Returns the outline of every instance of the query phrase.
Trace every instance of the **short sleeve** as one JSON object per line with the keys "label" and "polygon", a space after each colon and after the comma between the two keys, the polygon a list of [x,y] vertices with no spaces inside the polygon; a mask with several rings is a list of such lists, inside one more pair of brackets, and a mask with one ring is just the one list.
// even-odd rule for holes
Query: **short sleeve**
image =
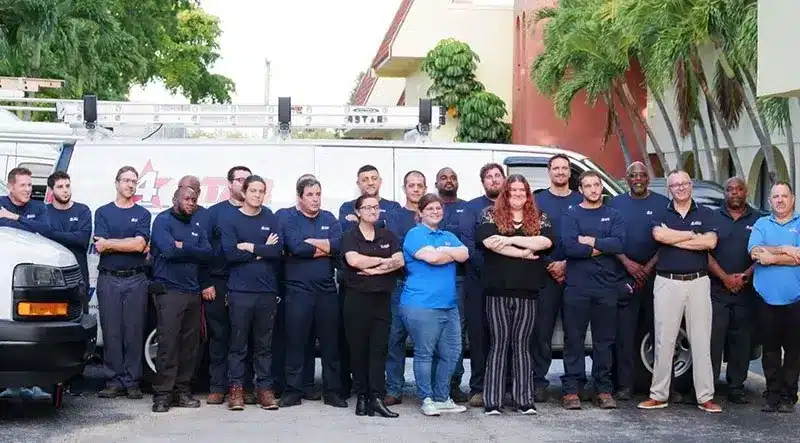
{"label": "short sleeve", "polygon": [[341,249],[341,253],[344,254],[348,252],[358,252],[357,247],[357,243],[355,239],[355,235],[353,235],[354,230],[350,230],[344,234],[342,238]]}

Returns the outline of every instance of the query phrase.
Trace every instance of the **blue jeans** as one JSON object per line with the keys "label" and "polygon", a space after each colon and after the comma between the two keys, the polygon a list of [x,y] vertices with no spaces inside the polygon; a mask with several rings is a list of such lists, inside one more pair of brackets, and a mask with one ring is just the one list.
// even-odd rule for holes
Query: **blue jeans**
{"label": "blue jeans", "polygon": [[[400,306],[401,315],[414,343],[414,372],[418,393],[420,400],[431,398],[435,401],[446,401],[449,397],[450,380],[462,351],[460,318],[457,307],[442,309],[429,309]],[[436,360],[436,370],[433,374],[433,364]]]}
{"label": "blue jeans", "polygon": [[391,321],[388,344],[388,351],[386,363],[386,387],[387,395],[397,398],[402,396],[405,379],[406,342],[408,334],[405,324],[401,317],[399,306],[399,299],[405,283],[405,279],[398,279],[395,290],[391,296],[390,308],[391,310]]}

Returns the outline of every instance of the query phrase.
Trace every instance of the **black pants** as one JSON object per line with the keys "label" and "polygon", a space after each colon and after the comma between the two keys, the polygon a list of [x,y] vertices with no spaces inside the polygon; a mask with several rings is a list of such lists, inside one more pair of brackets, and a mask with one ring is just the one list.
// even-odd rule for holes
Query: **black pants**
{"label": "black pants", "polygon": [[200,294],[169,290],[167,293],[153,296],[157,315],[158,347],[156,358],[156,366],[157,372],[153,386],[154,398],[166,399],[174,392],[189,393],[191,380],[197,361],[197,355],[201,339],[201,299]]}
{"label": "black pants", "polygon": [[604,291],[588,291],[572,286],[566,288],[564,294],[564,307],[563,320],[565,337],[564,352],[564,374],[562,378],[563,394],[578,394],[586,383],[585,356],[585,343],[587,328],[591,325],[592,349],[592,377],[596,394],[614,392],[611,376],[616,329],[618,294],[619,290],[610,288]]}
{"label": "black pants", "polygon": [[767,388],[767,401],[774,404],[782,401],[792,404],[797,403],[798,379],[800,375],[800,313],[800,302],[796,302],[790,305],[769,305],[761,300],[760,305],[760,329],[762,333],[762,339],[763,351],[762,362]]}
{"label": "black pants", "polygon": [[489,337],[488,328],[486,320],[486,301],[482,284],[477,277],[467,276],[463,303],[465,323],[469,342],[470,367],[471,371],[469,383],[471,395],[484,392],[484,387]]}
{"label": "black pants", "polygon": [[750,292],[742,292],[735,294],[721,288],[715,288],[712,292],[712,305],[713,309],[711,343],[711,354],[714,382],[719,379],[723,351],[726,356],[727,362],[727,381],[730,393],[740,393],[744,391],[744,383],[749,372],[752,329],[757,318],[754,294]]}
{"label": "black pants", "polygon": [[327,392],[332,391],[340,394],[342,389],[340,374],[339,347],[339,338],[340,314],[338,297],[336,292],[312,292],[287,285],[285,302],[286,328],[286,344],[287,348],[286,359],[286,392],[303,392],[303,377],[305,357],[307,353],[308,338],[314,322],[317,336],[319,340],[322,365],[323,391]]}
{"label": "black pants", "polygon": [[[534,405],[534,387],[532,367],[531,344],[535,321],[535,307],[536,303],[534,298],[515,298],[502,293],[486,296],[487,320],[490,338],[487,361],[484,401],[486,407],[501,407],[507,384],[507,362],[511,361],[511,391],[514,402],[521,406]],[[508,359],[509,349],[512,357]]]}
{"label": "black pants", "polygon": [[382,398],[386,395],[385,380],[385,370],[388,351],[388,340],[391,318],[389,305],[391,294],[387,292],[369,293],[362,293],[349,289],[344,304],[344,316],[346,332],[350,350],[351,365],[355,392],[360,395],[373,395]]}
{"label": "black pants", "polygon": [[[205,309],[205,315],[208,337],[210,388],[211,393],[226,393],[228,389],[228,359],[230,335],[230,316],[227,304],[227,278],[214,276],[212,280],[216,293],[216,298],[211,301],[203,301]],[[248,391],[252,390],[254,380],[252,358],[252,347],[248,347],[248,351],[245,360],[245,371],[243,388]]]}
{"label": "black pants", "polygon": [[535,389],[545,389],[549,386],[549,382],[546,378],[552,362],[552,339],[557,319],[561,312],[563,302],[564,286],[549,277],[545,286],[536,299],[536,315],[534,327],[534,336],[532,344],[533,369]]}
{"label": "black pants", "polygon": [[275,316],[278,299],[277,295],[273,293],[244,293],[230,292],[227,297],[230,320],[230,344],[228,358],[228,381],[230,386],[245,386],[246,363],[248,350],[252,345],[253,353],[253,368],[255,376],[257,389],[272,389],[273,382],[271,372],[272,351],[271,347]]}

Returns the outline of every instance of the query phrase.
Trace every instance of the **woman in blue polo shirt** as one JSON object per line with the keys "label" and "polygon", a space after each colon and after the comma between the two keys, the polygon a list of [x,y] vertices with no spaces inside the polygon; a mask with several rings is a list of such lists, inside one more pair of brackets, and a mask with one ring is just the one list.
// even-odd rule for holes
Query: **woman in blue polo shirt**
{"label": "woman in blue polo shirt", "polygon": [[[422,401],[422,413],[429,416],[439,415],[443,412],[464,412],[467,408],[455,404],[449,395],[450,380],[461,353],[461,332],[456,289],[456,263],[464,263],[468,258],[468,250],[454,234],[438,229],[444,215],[442,200],[436,194],[425,194],[418,203],[421,220],[420,224],[408,231],[403,244],[403,252],[408,276],[400,300],[400,313],[414,343],[414,371],[419,397]],[[434,366],[437,373],[431,374]]]}

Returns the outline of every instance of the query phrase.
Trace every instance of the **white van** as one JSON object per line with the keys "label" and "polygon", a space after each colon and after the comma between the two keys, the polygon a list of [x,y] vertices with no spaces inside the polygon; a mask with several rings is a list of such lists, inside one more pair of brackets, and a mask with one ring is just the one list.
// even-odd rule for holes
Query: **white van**
{"label": "white van", "polygon": [[[294,187],[297,177],[306,173],[314,173],[323,184],[323,207],[337,215],[341,204],[357,197],[356,170],[364,164],[377,166],[383,179],[381,196],[403,203],[402,178],[411,169],[422,171],[428,179],[429,190],[434,191],[435,173],[447,165],[459,174],[459,197],[469,200],[484,193],[478,174],[481,166],[491,161],[504,165],[508,174],[518,173],[527,177],[533,189],[548,187],[547,162],[552,155],[560,153],[569,157],[572,163],[571,188],[577,191],[577,177],[585,170],[597,171],[602,177],[606,198],[625,192],[617,182],[587,157],[571,151],[537,146],[449,143],[423,145],[406,142],[351,140],[297,140],[280,142],[235,140],[161,140],[157,141],[83,140],[63,147],[56,167],[71,174],[74,198],[94,210],[115,198],[113,179],[117,169],[124,165],[134,166],[140,173],[137,201],[155,214],[169,208],[179,178],[188,174],[199,176],[202,188],[199,204],[206,206],[228,199],[226,172],[233,165],[246,165],[268,182],[267,205],[274,210],[294,205],[296,200]],[[649,387],[653,359],[652,339],[647,326],[651,321],[643,320],[639,329],[640,357],[637,361],[637,387]],[[676,374],[681,383],[691,382],[691,360],[688,348],[681,346],[677,353]],[[98,314],[95,292],[99,256],[91,247],[88,258],[90,275],[91,313]],[[154,324],[151,318],[144,353],[148,378],[155,370],[154,359],[156,346]],[[564,337],[559,319],[553,338],[553,358],[561,358]],[[591,351],[591,335],[587,333],[586,350]],[[98,337],[98,346],[102,345],[101,331]]]}
{"label": "white van", "polygon": [[[51,398],[54,405],[60,408],[63,397],[63,383],[82,373],[86,362],[94,352],[97,333],[97,319],[85,312],[82,277],[74,255],[63,246],[42,236],[10,227],[0,227],[0,242],[3,246],[3,253],[0,259],[0,389],[35,386],[53,387]],[[0,182],[0,195],[8,195],[5,185]]]}

